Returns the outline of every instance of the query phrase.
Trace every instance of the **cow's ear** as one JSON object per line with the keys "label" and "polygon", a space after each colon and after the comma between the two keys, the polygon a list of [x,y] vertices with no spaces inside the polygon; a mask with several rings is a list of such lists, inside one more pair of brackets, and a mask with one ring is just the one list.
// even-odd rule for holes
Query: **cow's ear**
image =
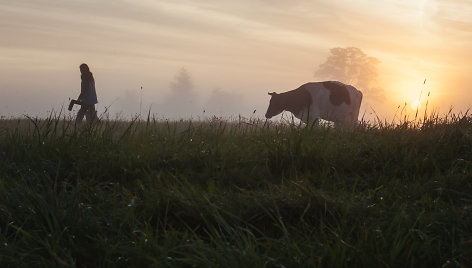
{"label": "cow's ear", "polygon": [[275,92],[271,92],[273,93],[269,93],[267,94],[272,96],[278,94]]}

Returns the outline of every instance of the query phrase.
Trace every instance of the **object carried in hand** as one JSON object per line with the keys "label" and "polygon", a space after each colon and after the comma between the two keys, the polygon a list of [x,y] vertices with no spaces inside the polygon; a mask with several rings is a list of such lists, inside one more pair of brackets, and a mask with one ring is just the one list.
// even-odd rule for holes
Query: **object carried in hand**
{"label": "object carried in hand", "polygon": [[70,102],[69,107],[68,105],[68,109],[70,112],[75,104],[81,105],[84,104],[80,101],[72,99]]}

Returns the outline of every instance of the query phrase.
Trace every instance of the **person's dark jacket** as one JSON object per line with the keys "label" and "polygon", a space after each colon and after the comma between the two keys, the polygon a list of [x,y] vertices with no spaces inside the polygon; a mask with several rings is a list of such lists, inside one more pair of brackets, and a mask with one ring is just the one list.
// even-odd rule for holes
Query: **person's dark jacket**
{"label": "person's dark jacket", "polygon": [[95,86],[95,82],[92,73],[88,73],[82,74],[81,79],[82,77],[81,86],[81,92],[78,98],[78,101],[82,102],[83,104],[92,105],[96,104],[98,103],[96,91]]}

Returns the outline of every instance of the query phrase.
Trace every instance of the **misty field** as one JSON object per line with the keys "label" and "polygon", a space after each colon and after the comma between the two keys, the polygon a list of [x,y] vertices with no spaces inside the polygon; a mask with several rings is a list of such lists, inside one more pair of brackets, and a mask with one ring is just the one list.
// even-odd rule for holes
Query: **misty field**
{"label": "misty field", "polygon": [[428,119],[421,123],[363,124],[354,129],[336,129],[324,126],[275,123],[256,119],[189,121],[138,120],[130,121],[103,121],[98,124],[75,125],[71,120],[52,116],[48,119],[0,120],[0,266],[21,267],[43,266],[228,267],[311,267],[352,266],[375,267],[459,267],[472,266],[472,118],[465,115]]}

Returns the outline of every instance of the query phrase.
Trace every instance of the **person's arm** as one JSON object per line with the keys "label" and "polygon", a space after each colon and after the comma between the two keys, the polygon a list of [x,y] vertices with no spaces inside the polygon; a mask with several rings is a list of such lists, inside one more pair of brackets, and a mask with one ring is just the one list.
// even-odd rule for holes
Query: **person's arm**
{"label": "person's arm", "polygon": [[81,84],[81,92],[78,98],[77,99],[78,101],[82,101],[86,96],[89,90],[89,85],[88,83],[84,83],[84,81],[82,81]]}

